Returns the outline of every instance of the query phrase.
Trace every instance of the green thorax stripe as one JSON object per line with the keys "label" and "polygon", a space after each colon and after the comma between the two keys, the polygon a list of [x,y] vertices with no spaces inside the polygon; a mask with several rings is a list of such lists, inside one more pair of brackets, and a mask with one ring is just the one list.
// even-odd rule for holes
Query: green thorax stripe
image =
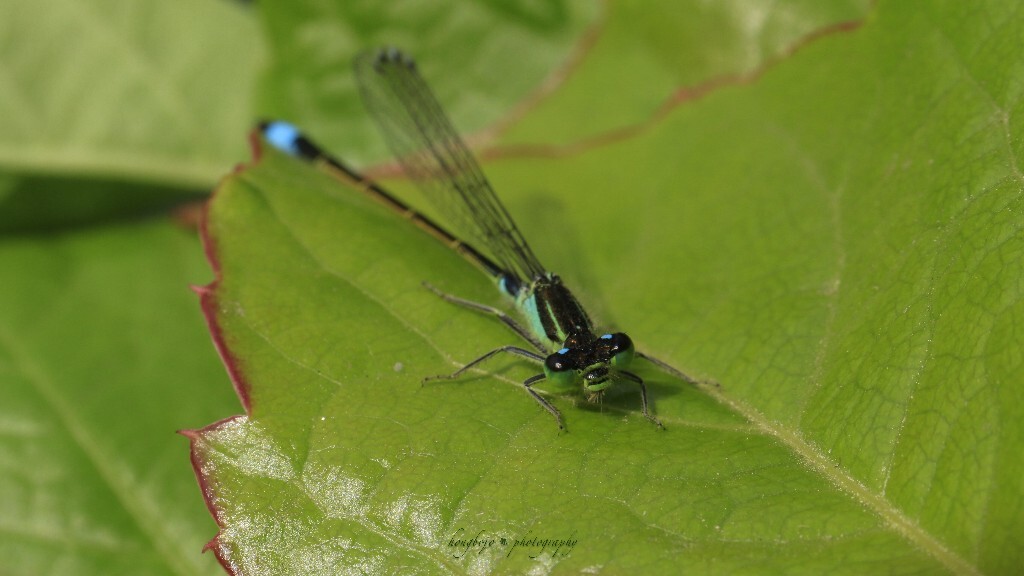
{"label": "green thorax stripe", "polygon": [[520,307],[529,319],[532,330],[541,340],[547,342],[553,351],[561,348],[570,336],[581,337],[590,337],[593,332],[591,321],[578,301],[555,274],[536,278],[520,300]]}

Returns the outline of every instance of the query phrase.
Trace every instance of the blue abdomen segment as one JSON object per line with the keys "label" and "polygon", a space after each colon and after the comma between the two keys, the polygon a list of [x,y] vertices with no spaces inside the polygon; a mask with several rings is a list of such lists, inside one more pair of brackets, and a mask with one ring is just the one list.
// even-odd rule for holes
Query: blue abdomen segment
{"label": "blue abdomen segment", "polygon": [[261,131],[265,139],[276,148],[291,155],[301,157],[303,156],[302,149],[300,146],[300,142],[302,135],[298,128],[292,124],[284,121],[269,121],[260,124]]}

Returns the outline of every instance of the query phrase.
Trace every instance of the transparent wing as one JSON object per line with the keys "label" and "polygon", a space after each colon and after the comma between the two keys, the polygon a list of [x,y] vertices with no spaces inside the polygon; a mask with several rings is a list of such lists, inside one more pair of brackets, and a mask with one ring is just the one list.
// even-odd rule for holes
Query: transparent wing
{"label": "transparent wing", "polygon": [[531,280],[544,272],[507,211],[501,203],[466,145],[457,133],[427,84],[417,71],[414,62],[397,50],[388,49],[359,56],[355,62],[356,76],[364,103],[380,129],[392,151],[410,177],[451,224],[474,238],[483,248],[491,253],[505,270],[525,280]]}

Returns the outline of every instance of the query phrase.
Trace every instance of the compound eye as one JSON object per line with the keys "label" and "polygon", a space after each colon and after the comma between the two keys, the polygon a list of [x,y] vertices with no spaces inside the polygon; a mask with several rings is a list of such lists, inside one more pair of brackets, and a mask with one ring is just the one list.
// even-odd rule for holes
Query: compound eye
{"label": "compound eye", "polygon": [[624,333],[617,333],[613,334],[607,334],[602,336],[601,339],[607,341],[610,350],[614,353],[628,349],[632,349],[633,345],[632,340]]}
{"label": "compound eye", "polygon": [[572,367],[568,357],[569,350],[566,348],[562,349],[549,355],[545,360],[545,371],[550,372],[563,372],[571,369]]}
{"label": "compound eye", "polygon": [[631,363],[635,355],[635,350],[631,339],[625,333],[615,333],[607,336],[609,347],[612,354],[611,360],[611,364],[618,368],[625,368]]}
{"label": "compound eye", "polygon": [[570,349],[564,348],[551,354],[545,359],[544,366],[545,378],[559,386],[570,385],[575,381],[576,375],[575,367],[569,356]]}

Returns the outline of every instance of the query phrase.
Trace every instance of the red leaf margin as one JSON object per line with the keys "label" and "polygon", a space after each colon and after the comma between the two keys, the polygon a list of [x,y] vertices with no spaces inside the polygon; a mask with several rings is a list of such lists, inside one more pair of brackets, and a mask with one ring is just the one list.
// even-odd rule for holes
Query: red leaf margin
{"label": "red leaf margin", "polygon": [[[214,274],[214,280],[205,286],[192,286],[192,290],[199,296],[200,307],[207,324],[215,348],[223,363],[247,417],[251,414],[251,386],[245,379],[238,360],[231,352],[224,337],[224,333],[216,318],[218,306],[217,295],[222,278],[222,271],[216,247],[216,242],[210,233],[208,224],[210,207],[227,180],[257,165],[263,157],[263,146],[259,130],[253,129],[248,136],[252,158],[250,162],[237,164],[229,175],[220,181],[203,207],[199,230],[204,252]],[[204,472],[204,460],[198,448],[204,437],[244,417],[240,415],[229,417],[197,429],[184,429],[177,432],[190,440],[190,461],[205,503],[218,528],[218,532],[203,548],[203,552],[212,550],[218,561],[227,573],[233,576],[238,576],[237,567],[228,560],[226,547],[219,540],[225,524],[217,508],[214,504],[216,485]]]}

